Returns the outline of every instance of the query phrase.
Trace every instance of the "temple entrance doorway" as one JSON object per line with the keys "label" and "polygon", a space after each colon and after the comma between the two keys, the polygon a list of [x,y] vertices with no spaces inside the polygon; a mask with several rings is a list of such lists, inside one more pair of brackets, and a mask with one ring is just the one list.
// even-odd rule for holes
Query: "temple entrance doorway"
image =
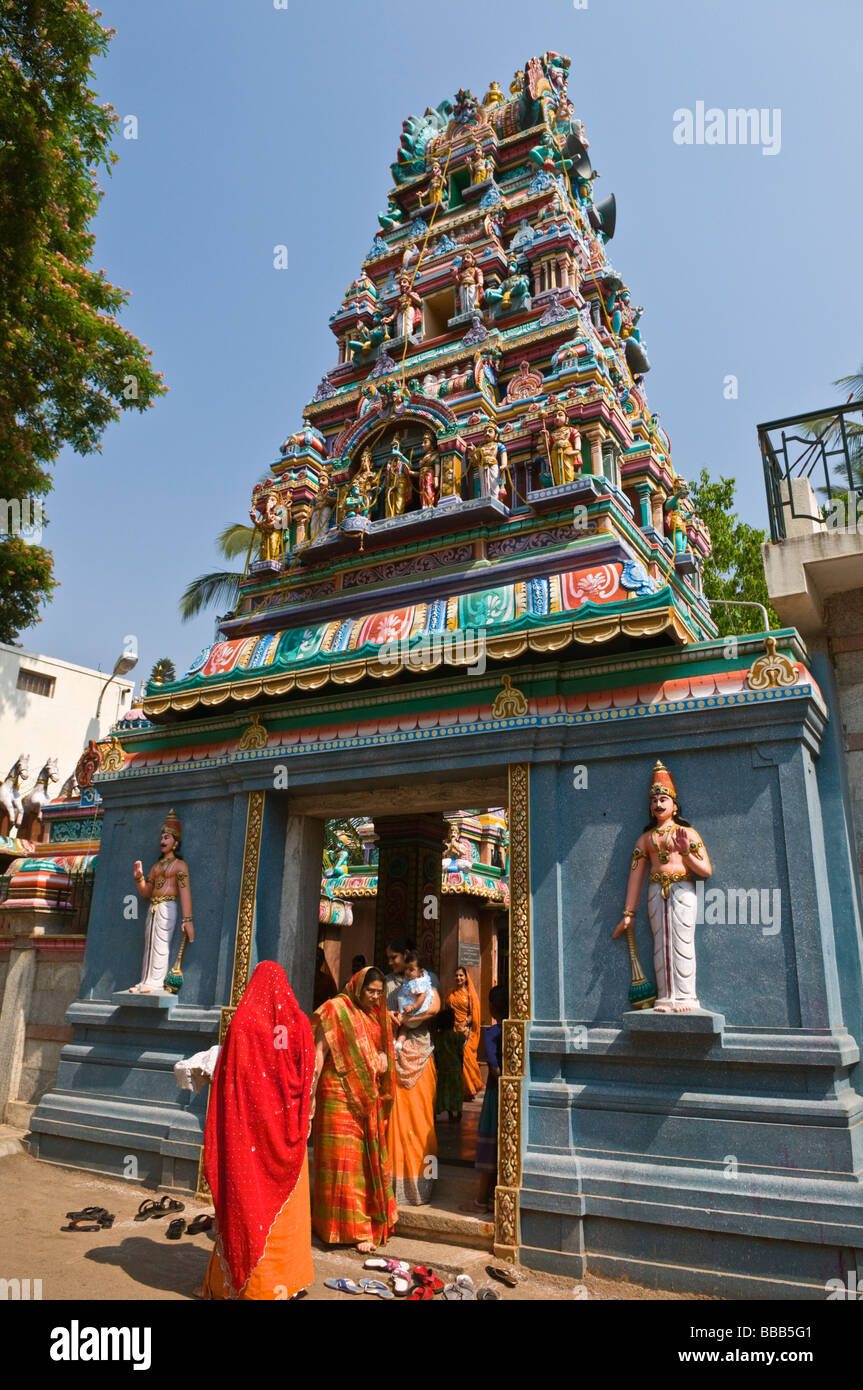
{"label": "temple entrance doorway", "polygon": [[[399,1201],[400,1229],[429,1234],[440,1218],[451,1232],[453,1220],[464,1222],[466,1244],[482,1244],[489,1239],[491,1216],[467,1211],[479,1188],[475,1165],[478,1129],[488,1070],[484,1044],[485,1029],[492,1024],[488,995],[493,985],[507,985],[509,969],[508,791],[505,772],[493,778],[430,787],[421,783],[340,796],[335,789],[324,797],[291,797],[291,811],[323,820],[323,849],[314,972],[313,1008],[340,991],[357,970],[372,964],[389,973],[387,945],[395,941],[413,941],[422,965],[439,985],[442,1008],[451,1011],[431,1024],[438,1082],[435,1104],[435,1181],[430,1202],[410,1208]],[[456,1045],[442,1033],[458,1033],[465,1043]]]}

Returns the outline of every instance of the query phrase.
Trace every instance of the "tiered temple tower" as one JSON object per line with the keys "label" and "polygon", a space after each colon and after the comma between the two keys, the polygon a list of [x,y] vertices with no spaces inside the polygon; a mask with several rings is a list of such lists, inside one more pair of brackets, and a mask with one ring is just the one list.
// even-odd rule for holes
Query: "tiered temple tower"
{"label": "tiered temple tower", "polygon": [[587,137],[566,93],[569,60],[549,52],[515,75],[508,98],[494,82],[481,103],[466,90],[404,126],[388,207],[361,271],[330,320],[338,358],[254,498],[258,535],[236,613],[222,624],[222,637],[179,682],[151,690],[144,708],[151,719],[250,697],[391,677],[399,671],[475,665],[477,640],[490,661],[531,654],[688,643],[714,634],[700,579],[710,539],[672,465],[669,440],[648,407],[644,378],[649,366],[637,309],[607,253],[615,222],[614,195],[597,204]]}

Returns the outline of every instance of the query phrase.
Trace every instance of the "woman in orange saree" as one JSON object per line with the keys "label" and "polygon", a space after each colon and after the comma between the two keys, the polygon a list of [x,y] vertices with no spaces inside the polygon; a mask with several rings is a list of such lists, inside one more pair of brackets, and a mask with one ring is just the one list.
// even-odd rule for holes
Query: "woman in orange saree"
{"label": "woman in orange saree", "polygon": [[482,1078],[478,1062],[478,1049],[481,1027],[480,1006],[477,991],[465,968],[459,967],[456,972],[456,986],[447,999],[447,1005],[455,1013],[455,1028],[465,1035],[464,1059],[463,1064],[464,1094],[465,1100],[473,1100],[482,1087]]}
{"label": "woman in orange saree", "polygon": [[321,1005],[314,1015],[316,1042],[315,1089],[312,1102],[313,1126],[314,1187],[312,1221],[316,1235],[329,1244],[356,1244],[361,1253],[371,1252],[392,1233],[397,1217],[386,1139],[387,1122],[393,1102],[394,1066],[392,1032],[384,1004],[384,975],[372,966],[355,973],[340,994]]}
{"label": "woman in orange saree", "polygon": [[[436,1165],[428,1161],[437,1154],[437,1140],[434,1121],[437,1080],[429,1022],[441,1009],[437,978],[432,975],[433,989],[431,1002],[422,1015],[415,1016],[414,1025],[395,1059],[395,1095],[388,1133],[388,1140],[396,1202],[405,1205],[423,1205],[431,1200]],[[394,1012],[398,1010],[397,993],[402,980],[405,961],[417,958],[411,942],[404,939],[396,939],[386,946],[391,972],[387,977],[387,1007]]]}
{"label": "woman in orange saree", "polygon": [[208,1299],[287,1300],[314,1281],[311,1247],[307,1150],[311,1090],[314,1070],[314,1049],[310,1022],[300,1010],[283,970],[276,962],[262,961],[256,968],[232,1020],[215,1069],[205,1131],[204,1168],[216,1210],[217,1237],[202,1291]]}

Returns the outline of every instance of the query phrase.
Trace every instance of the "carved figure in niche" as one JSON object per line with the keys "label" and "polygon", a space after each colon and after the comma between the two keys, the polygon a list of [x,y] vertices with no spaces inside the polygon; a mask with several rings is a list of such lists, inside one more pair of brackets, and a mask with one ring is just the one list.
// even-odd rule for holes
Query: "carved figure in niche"
{"label": "carved figure in niche", "polygon": [[161,828],[160,844],[161,856],[145,879],[140,859],[134,863],[133,873],[139,894],[150,902],[145,927],[145,944],[141,980],[128,992],[141,993],[161,992],[164,988],[165,977],[168,972],[172,940],[177,921],[177,904],[179,900],[182,913],[181,926],[189,942],[194,940],[191,896],[188,865],[179,856],[181,844],[181,823],[172,810]]}
{"label": "carved figure in niche", "polygon": [[354,365],[362,365],[370,361],[374,353],[389,336],[389,332],[382,311],[376,310],[373,316],[373,323],[371,328],[360,322],[354,330],[354,336],[347,341],[351,352]]}
{"label": "carved figure in niche", "polygon": [[259,483],[253,491],[253,508],[249,511],[250,519],[259,537],[259,560],[279,560],[283,553],[283,534],[290,517],[290,510],[279,502],[277,493],[266,483]]}
{"label": "carved figure in niche", "polygon": [[475,140],[472,146],[472,150],[468,160],[468,164],[471,171],[471,181],[474,186],[493,178],[493,166],[491,162],[486,156],[479,141]]}
{"label": "carved figure in niche", "polygon": [[314,541],[328,529],[334,509],[335,501],[334,493],[331,485],[329,467],[325,465],[319,477],[319,487],[314,500],[309,526],[309,535],[310,541]]}
{"label": "carved figure in niche", "polygon": [[675,479],[675,491],[665,502],[663,508],[668,526],[668,531],[675,553],[685,551],[687,547],[687,525],[694,512],[688,485],[683,479],[678,476]]}
{"label": "carved figure in niche", "polygon": [[412,487],[411,478],[416,472],[411,469],[409,461],[401,451],[399,439],[397,436],[393,442],[391,454],[386,466],[385,513],[388,518],[403,515],[412,498]]}
{"label": "carved figure in niche", "polygon": [[579,431],[569,425],[566,412],[561,405],[554,410],[552,417],[552,428],[549,432],[546,415],[543,413],[542,433],[554,486],[575,482],[576,473],[581,471],[581,439]]}
{"label": "carved figure in niche", "polygon": [[418,484],[422,508],[435,507],[440,465],[439,454],[434,437],[431,432],[426,432],[423,436],[422,441],[423,453],[418,463]]}
{"label": "carved figure in niche", "polygon": [[482,299],[483,275],[470,248],[466,248],[463,253],[459,262],[454,266],[453,271],[457,284],[458,313],[474,313],[479,307]]}
{"label": "carved figure in niche", "polygon": [[468,453],[468,461],[476,473],[480,496],[499,499],[503,488],[503,481],[507,465],[507,456],[505,446],[500,442],[496,425],[490,421],[486,428],[484,442],[471,448]]}
{"label": "carved figure in niche", "polygon": [[402,273],[397,279],[398,296],[395,309],[385,320],[386,324],[395,323],[396,337],[401,338],[410,336],[421,320],[421,300],[419,295],[411,289],[411,280],[409,275]]}
{"label": "carved figure in niche", "polygon": [[488,303],[499,304],[502,308],[519,307],[529,294],[530,284],[527,276],[518,272],[518,262],[512,258],[507,265],[508,275],[499,286],[485,291],[485,298]]}
{"label": "carved figure in niche", "polygon": [[432,165],[431,176],[428,189],[428,201],[430,205],[434,205],[438,204],[442,201],[444,188],[444,178],[441,165],[438,160],[434,160]]}
{"label": "carved figure in niche", "polygon": [[343,511],[345,515],[368,515],[377,494],[376,484],[377,476],[372,466],[370,446],[366,446],[361,453],[359,468],[347,487],[343,503]]}
{"label": "carved figure in niche", "polygon": [[697,900],[694,879],[707,879],[712,871],[706,849],[696,830],[682,818],[673,777],[658,760],[654,767],[649,794],[650,820],[634,849],[622,917],[612,934],[615,938],[627,931],[633,923],[643,882],[649,867],[648,913],[654,940],[654,962],[657,989],[656,1012],[686,1012],[699,1007],[696,990],[695,935]]}

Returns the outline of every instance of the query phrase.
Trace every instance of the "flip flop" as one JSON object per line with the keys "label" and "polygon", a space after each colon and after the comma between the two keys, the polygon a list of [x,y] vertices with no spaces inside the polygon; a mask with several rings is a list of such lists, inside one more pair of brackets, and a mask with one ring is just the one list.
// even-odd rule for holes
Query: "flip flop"
{"label": "flip flop", "polygon": [[497,1290],[488,1285],[482,1285],[476,1292],[476,1301],[490,1301],[492,1300],[501,1301],[501,1295]]}
{"label": "flip flop", "polygon": [[186,1227],[186,1222],[184,1218],[179,1218],[170,1222],[166,1234],[167,1238],[173,1240],[179,1240],[181,1237]]}
{"label": "flip flop", "polygon": [[494,1266],[489,1265],[486,1268],[487,1273],[493,1278],[499,1281],[511,1288],[515,1288],[523,1277],[514,1271],[504,1267]]}
{"label": "flip flop", "polygon": [[394,1274],[392,1277],[393,1290],[396,1298],[403,1298],[408,1295],[411,1287],[409,1279],[399,1274]]}
{"label": "flip flop", "polygon": [[77,1211],[71,1211],[66,1213],[67,1219],[71,1221],[92,1220],[98,1220],[109,1215],[105,1208],[97,1207],[90,1207]]}
{"label": "flip flop", "polygon": [[430,1288],[433,1294],[441,1292],[444,1287],[444,1281],[437,1277],[429,1267],[421,1266],[415,1266],[413,1272],[414,1278],[421,1284]]}
{"label": "flip flop", "polygon": [[102,1228],[99,1224],[83,1224],[79,1222],[73,1222],[68,1225],[60,1228],[61,1231],[99,1232]]}
{"label": "flip flop", "polygon": [[363,1267],[367,1269],[375,1269],[406,1277],[410,1275],[410,1265],[405,1261],[401,1261],[390,1258],[376,1257],[366,1258]]}
{"label": "flip flop", "polygon": [[159,1203],[152,1199],[145,1199],[140,1205],[137,1213],[134,1218],[135,1221],[143,1221],[155,1216],[163,1214],[160,1209]]}
{"label": "flip flop", "polygon": [[474,1294],[474,1283],[470,1276],[463,1274],[456,1275],[455,1283],[458,1288],[468,1293]]}
{"label": "flip flop", "polygon": [[365,1278],[359,1281],[360,1287],[364,1293],[369,1294],[385,1299],[392,1299],[394,1296],[392,1290],[387,1287],[381,1280]]}
{"label": "flip flop", "polygon": [[324,1286],[340,1292],[352,1294],[362,1294],[364,1289],[352,1279],[343,1277],[341,1278],[328,1279],[324,1281]]}

